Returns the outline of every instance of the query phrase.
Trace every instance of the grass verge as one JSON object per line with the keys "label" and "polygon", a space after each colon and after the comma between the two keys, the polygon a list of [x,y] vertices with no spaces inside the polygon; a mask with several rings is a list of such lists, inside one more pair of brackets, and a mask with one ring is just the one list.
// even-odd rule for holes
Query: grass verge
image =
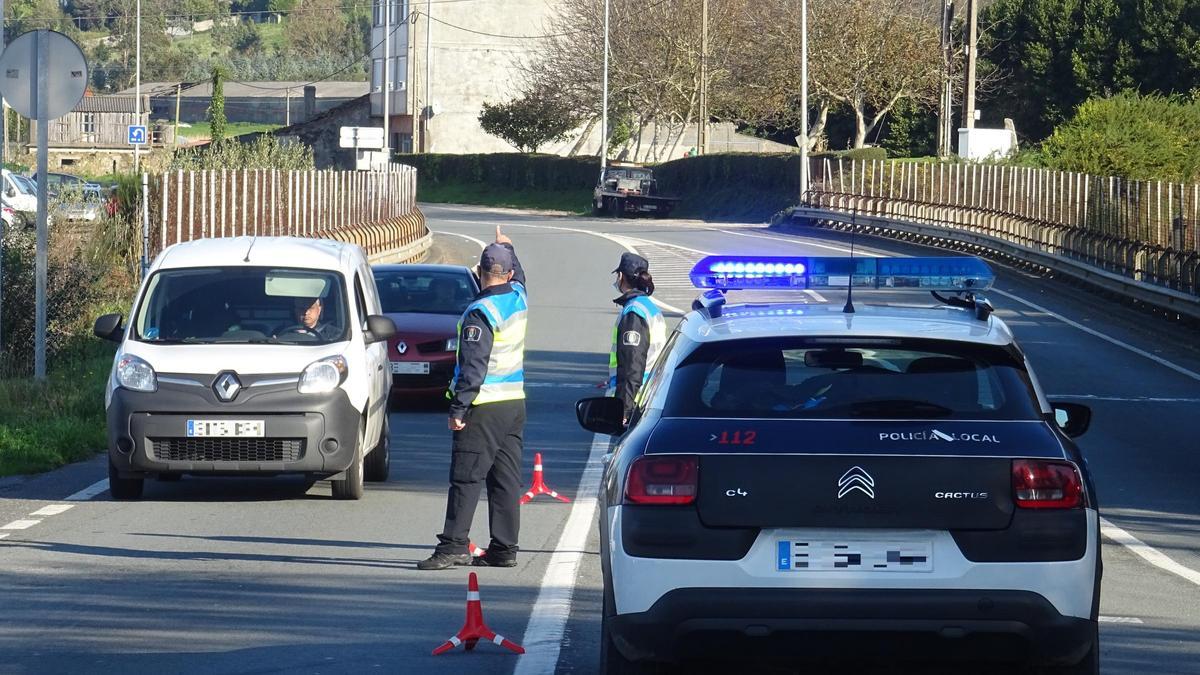
{"label": "grass verge", "polygon": [[88,339],[57,360],[45,384],[26,378],[0,380],[0,476],[41,472],[88,458],[106,447],[106,424],[104,410],[104,388],[111,368],[114,346]]}
{"label": "grass verge", "polygon": [[[226,126],[226,135],[230,138],[247,134],[259,132],[268,132],[281,128],[281,125],[244,122],[229,122]],[[179,126],[179,136],[183,138],[196,139],[206,139],[211,138],[211,128],[209,122],[194,122],[187,127]]]}
{"label": "grass verge", "polygon": [[591,189],[569,190],[514,190],[498,188],[484,183],[450,183],[424,184],[418,181],[418,200],[432,203],[452,203],[511,208],[562,211],[578,215],[591,214]]}

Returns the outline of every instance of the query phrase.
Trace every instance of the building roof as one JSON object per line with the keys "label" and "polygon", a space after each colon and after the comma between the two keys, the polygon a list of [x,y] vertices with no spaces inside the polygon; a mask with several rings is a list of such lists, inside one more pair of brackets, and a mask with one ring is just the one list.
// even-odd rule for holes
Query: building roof
{"label": "building roof", "polygon": [[[132,113],[137,113],[136,97],[132,95],[96,95],[83,97],[73,110],[75,112]],[[148,111],[147,106],[143,105],[142,112]]]}
{"label": "building roof", "polygon": [[[368,83],[364,81],[326,81],[314,83],[303,81],[265,81],[245,82],[225,81],[224,86],[224,95],[228,98],[285,98],[289,90],[292,97],[303,97],[305,85],[315,86],[317,98],[354,98],[368,94]],[[141,84],[142,92],[155,97],[174,96],[178,86],[182,85],[182,98],[210,98],[212,93],[211,81],[200,82],[153,82]],[[132,94],[134,89],[126,89],[120,94]]]}
{"label": "building roof", "polygon": [[263,266],[326,270],[351,270],[355,267],[354,245],[330,240],[292,237],[245,237],[238,237],[201,239],[172,245],[154,262],[153,270],[199,267],[250,266]]}
{"label": "building roof", "polygon": [[944,306],[924,307],[871,305],[860,299],[853,314],[843,313],[841,304],[794,304],[726,305],[715,320],[693,311],[681,327],[686,336],[698,342],[710,342],[735,339],[789,336],[919,338],[1004,346],[1014,343],[1013,335],[1007,325],[993,314],[986,320],[978,320],[972,310]]}

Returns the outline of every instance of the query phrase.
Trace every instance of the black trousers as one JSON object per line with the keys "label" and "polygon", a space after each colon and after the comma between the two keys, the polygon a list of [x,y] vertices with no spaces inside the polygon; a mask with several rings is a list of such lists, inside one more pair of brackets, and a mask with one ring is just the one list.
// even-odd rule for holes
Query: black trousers
{"label": "black trousers", "polygon": [[449,554],[467,554],[469,531],[482,489],[486,486],[488,498],[489,524],[491,538],[488,549],[494,556],[516,555],[520,520],[519,501],[522,491],[520,472],[526,409],[524,400],[489,403],[470,407],[464,419],[466,428],[453,434],[449,490],[444,528],[438,539],[437,552]]}

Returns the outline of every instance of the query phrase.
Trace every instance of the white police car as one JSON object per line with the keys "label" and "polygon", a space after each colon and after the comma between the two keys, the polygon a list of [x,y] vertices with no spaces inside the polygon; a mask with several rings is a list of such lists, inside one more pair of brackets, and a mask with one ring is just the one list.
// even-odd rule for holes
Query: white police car
{"label": "white police car", "polygon": [[[977,293],[991,287],[992,271],[977,258],[709,258],[692,270],[693,283],[707,290],[670,338],[636,413],[607,464],[602,491],[603,672],[638,672],[652,663],[706,658],[779,658],[790,663],[827,659],[834,663],[932,661],[1019,663],[1062,673],[1098,673],[1099,537],[1096,495],[1080,451],[1069,439],[1084,432],[1091,417],[1087,407],[1047,401],[1011,332]],[[725,305],[724,290],[845,288],[852,279],[859,307],[783,303]],[[579,401],[580,424],[599,433],[620,433],[621,409],[611,398]],[[940,306],[867,306],[861,291],[934,291]]]}

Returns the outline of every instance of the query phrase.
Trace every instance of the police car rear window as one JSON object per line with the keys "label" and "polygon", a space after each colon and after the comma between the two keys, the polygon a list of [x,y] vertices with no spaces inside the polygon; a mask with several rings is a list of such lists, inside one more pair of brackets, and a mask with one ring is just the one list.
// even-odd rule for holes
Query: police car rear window
{"label": "police car rear window", "polygon": [[1039,419],[1031,383],[1022,366],[1004,348],[925,340],[837,338],[822,339],[772,338],[723,341],[701,345],[676,368],[663,412],[670,417],[746,417],[796,419]]}

